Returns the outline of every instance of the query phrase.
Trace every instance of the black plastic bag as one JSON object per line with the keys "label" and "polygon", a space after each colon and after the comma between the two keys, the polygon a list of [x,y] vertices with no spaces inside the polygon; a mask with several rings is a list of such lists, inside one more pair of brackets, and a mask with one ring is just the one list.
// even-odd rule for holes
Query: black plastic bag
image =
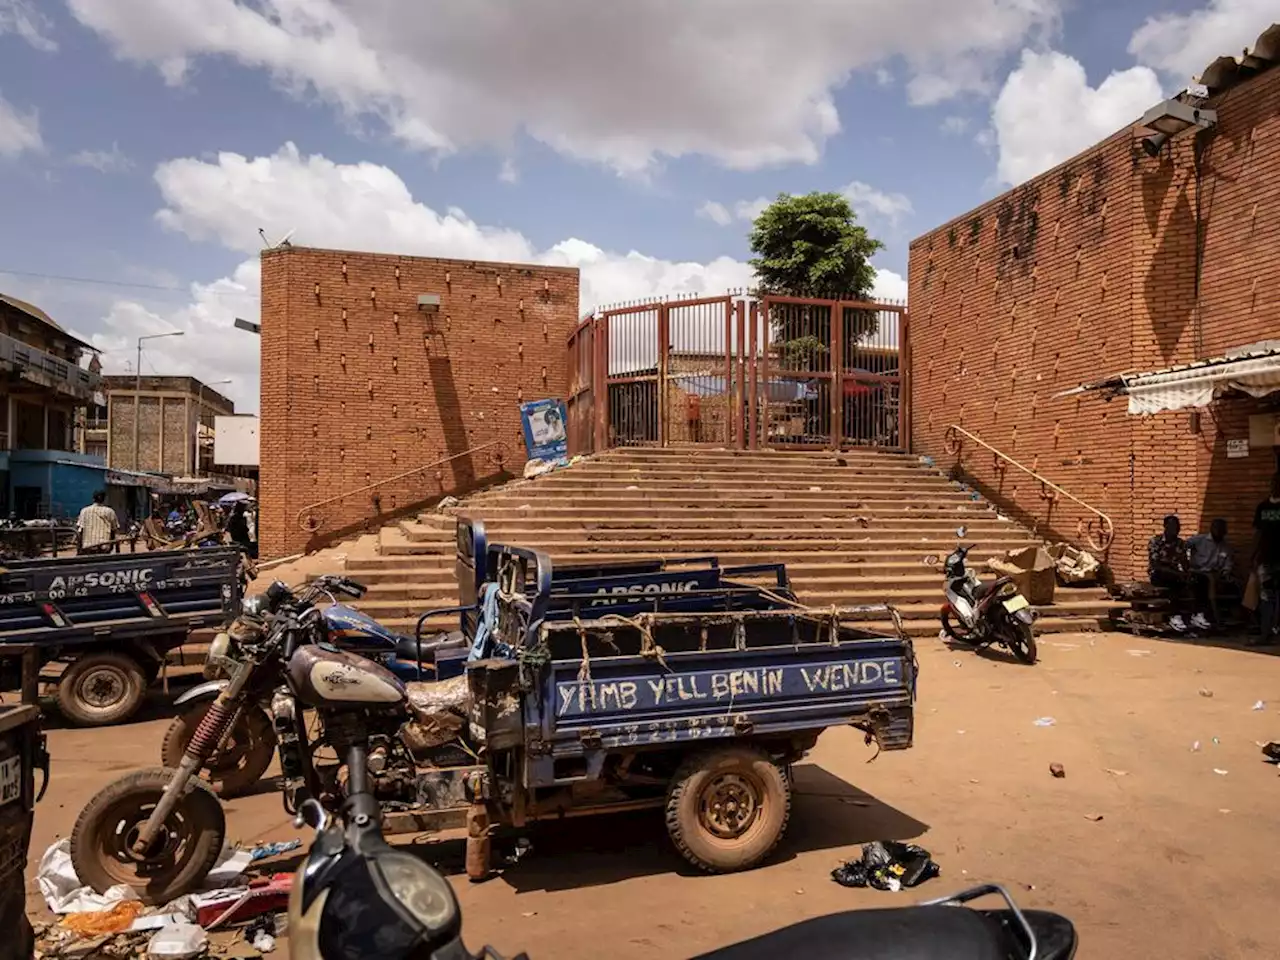
{"label": "black plastic bag", "polygon": [[832,871],[832,878],[845,887],[869,887],[880,890],[892,891],[915,886],[940,875],[940,866],[932,860],[929,851],[919,846],[893,841],[877,841],[863,845],[861,858],[849,861]]}

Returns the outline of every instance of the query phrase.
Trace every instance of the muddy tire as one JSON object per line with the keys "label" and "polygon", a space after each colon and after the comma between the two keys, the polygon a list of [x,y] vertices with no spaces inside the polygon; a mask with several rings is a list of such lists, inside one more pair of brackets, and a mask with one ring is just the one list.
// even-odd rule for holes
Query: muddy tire
{"label": "muddy tire", "polygon": [[1029,665],[1036,663],[1038,653],[1032,625],[1019,622],[1011,622],[1005,628],[1010,650],[1017,660]]}
{"label": "muddy tire", "polygon": [[156,839],[153,850],[145,857],[135,857],[128,849],[138,828],[144,824],[173,776],[173,770],[149,769],[125,776],[106,787],[91,800],[78,817],[70,841],[71,858],[80,881],[100,893],[121,882],[133,888],[143,902],[149,905],[163,904],[198,889],[221,852],[225,837],[225,819],[219,800],[209,785],[195,778],[189,780],[178,803]]}
{"label": "muddy tire", "polygon": [[699,869],[716,874],[750,869],[770,855],[786,831],[791,809],[791,785],[788,776],[764,751],[748,746],[731,746],[708,751],[687,758],[673,777],[666,802],[666,825],[672,842],[684,858]]}
{"label": "muddy tire", "polygon": [[[259,782],[271,763],[277,744],[276,736],[270,721],[260,709],[249,708],[241,711],[223,745],[208,761],[200,774],[221,798],[226,799],[241,795]],[[210,701],[193,706],[174,719],[167,730],[162,744],[161,761],[166,768],[178,767],[197,728],[211,705]]]}
{"label": "muddy tire", "polygon": [[133,715],[142,704],[148,684],[143,668],[133,656],[114,652],[99,652],[82,655],[63,672],[57,684],[57,699],[60,710],[67,719],[80,726],[104,726],[123,722]]}

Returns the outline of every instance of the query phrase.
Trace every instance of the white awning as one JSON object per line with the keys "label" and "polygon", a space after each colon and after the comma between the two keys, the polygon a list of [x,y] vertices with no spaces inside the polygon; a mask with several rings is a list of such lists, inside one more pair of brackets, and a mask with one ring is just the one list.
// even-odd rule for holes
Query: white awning
{"label": "white awning", "polygon": [[1135,415],[1148,415],[1180,409],[1205,407],[1227,390],[1237,390],[1256,398],[1280,390],[1280,349],[1248,350],[1242,351],[1233,355],[1125,378],[1123,392],[1129,394],[1128,413]]}

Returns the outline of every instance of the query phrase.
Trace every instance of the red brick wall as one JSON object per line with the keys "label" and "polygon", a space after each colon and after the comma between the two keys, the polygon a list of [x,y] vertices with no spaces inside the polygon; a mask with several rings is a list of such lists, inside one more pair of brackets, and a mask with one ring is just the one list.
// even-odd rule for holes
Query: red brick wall
{"label": "red brick wall", "polygon": [[[1167,512],[1179,512],[1188,531],[1205,525],[1212,516],[1227,516],[1239,547],[1247,545],[1252,511],[1277,463],[1271,448],[1253,449],[1247,459],[1226,460],[1226,439],[1248,437],[1247,415],[1268,408],[1268,402],[1224,398],[1198,418],[1184,411],[1142,418],[1128,416],[1124,397],[1107,403],[1097,394],[1055,396],[1083,382],[1183,363],[1280,333],[1280,69],[1230,91],[1218,105],[1220,126],[1203,154],[1198,186],[1192,140],[1182,137],[1158,160],[1141,153],[1130,128],[1043,175],[913,242],[909,268],[912,350],[912,444],[947,468],[957,461],[943,446],[948,425],[958,424],[1111,516],[1117,529],[1109,560],[1120,578],[1143,574],[1146,542]],[[965,474],[1007,513],[1036,527],[1048,539],[1075,539],[1086,512],[1068,501],[1046,502],[1038,482],[1013,468],[998,472],[991,454],[968,441],[961,455]],[[1197,207],[1204,239],[1199,298],[1196,283]]]}
{"label": "red brick wall", "polygon": [[[519,405],[523,401],[565,396],[567,335],[577,321],[579,281],[577,269],[408,257],[292,247],[267,251],[262,254],[262,354],[260,504],[260,543],[264,558],[292,554],[335,534],[380,522],[369,491],[312,510],[321,527],[312,535],[299,526],[298,513],[310,505],[496,440],[505,441],[505,469],[518,473],[525,460]],[[377,489],[383,515],[481,482],[499,471],[491,448]],[[439,313],[419,312],[416,300],[421,293],[440,295]]]}

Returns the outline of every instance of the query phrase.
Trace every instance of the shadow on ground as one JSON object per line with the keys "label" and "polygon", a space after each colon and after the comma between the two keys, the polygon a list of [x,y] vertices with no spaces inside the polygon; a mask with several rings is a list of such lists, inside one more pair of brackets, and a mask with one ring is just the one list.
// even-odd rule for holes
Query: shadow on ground
{"label": "shadow on ground", "polygon": [[[679,856],[668,839],[661,811],[655,810],[535,824],[521,834],[531,842],[531,850],[515,864],[501,865],[514,849],[514,837],[505,835],[494,840],[494,865],[500,868],[500,880],[519,891],[554,891],[609,884],[638,877],[673,873],[684,876],[702,875]],[[793,808],[787,834],[769,861],[777,863],[811,851],[847,848],[877,839],[911,840],[928,831],[928,825],[862,791],[813,764],[795,766]],[[448,840],[415,846],[415,851],[448,875],[462,873],[465,861],[465,840]]]}

